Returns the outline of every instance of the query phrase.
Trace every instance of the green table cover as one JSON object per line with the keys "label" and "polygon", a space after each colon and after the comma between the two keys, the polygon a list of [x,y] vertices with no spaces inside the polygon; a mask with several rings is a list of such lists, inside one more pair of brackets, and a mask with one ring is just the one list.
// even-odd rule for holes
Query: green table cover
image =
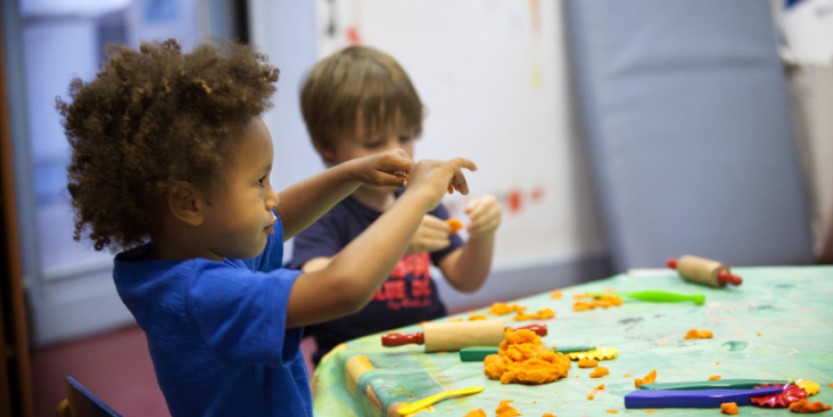
{"label": "green table cover", "polygon": [[[424,353],[422,345],[383,348],[379,334],[356,339],[337,348],[321,362],[312,379],[314,409],[317,416],[393,416],[398,406],[445,390],[477,385],[486,387],[481,394],[447,399],[416,415],[428,417],[462,416],[479,407],[492,417],[500,401],[506,400],[524,416],[539,416],[549,412],[559,417],[616,415],[665,416],[721,415],[718,409],[661,408],[651,415],[643,409],[625,409],[624,396],[635,389],[633,380],[655,369],[658,374],[656,382],[703,381],[716,374],[725,379],[803,379],[818,382],[822,391],[808,400],[833,404],[833,317],[833,266],[732,268],[745,281],[740,286],[717,289],[686,282],[671,270],[639,275],[621,275],[562,289],[563,299],[553,299],[548,292],[516,300],[500,300],[521,304],[531,313],[546,307],[555,310],[555,319],[514,322],[511,315],[497,317],[488,313],[488,307],[448,318],[466,318],[475,312],[506,320],[509,326],[540,322],[548,324],[549,334],[542,340],[548,345],[592,345],[614,347],[620,352],[615,359],[598,363],[611,371],[602,378],[588,378],[591,369],[581,369],[573,362],[568,377],[548,384],[534,386],[500,383],[484,376],[482,362],[460,362],[458,352]],[[573,295],[588,292],[635,291],[649,289],[705,294],[706,302],[701,307],[691,303],[653,303],[626,299],[621,306],[577,312],[572,310]],[[772,416],[793,414],[786,410],[746,406],[739,409],[742,416]],[[712,330],[713,339],[684,340],[683,336],[690,329]],[[406,333],[420,331],[417,325],[395,330]],[[604,383],[604,390],[594,389]],[[593,401],[586,397],[594,392]]]}

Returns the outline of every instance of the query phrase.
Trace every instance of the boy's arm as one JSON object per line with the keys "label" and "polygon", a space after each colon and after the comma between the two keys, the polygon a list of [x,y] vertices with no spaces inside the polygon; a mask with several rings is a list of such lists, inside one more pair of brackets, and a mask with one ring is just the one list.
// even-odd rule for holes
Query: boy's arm
{"label": "boy's arm", "polygon": [[470,220],[467,226],[469,238],[462,248],[455,250],[441,260],[439,266],[445,277],[454,288],[462,292],[473,292],[481,287],[490,273],[494,250],[495,234],[502,218],[500,205],[493,196],[486,196],[470,201],[464,210]]}
{"label": "boy's arm", "polygon": [[405,193],[369,227],[330,260],[329,264],[321,270],[304,273],[297,278],[290,295],[287,313],[287,327],[291,328],[329,320],[350,314],[365,306],[379,286],[386,280],[401,257],[426,212],[437,206],[446,192],[449,182],[466,195],[469,189],[459,169],[464,168],[472,170],[477,168],[470,160],[459,158],[448,162],[434,161],[423,161],[416,165],[411,172]]}
{"label": "boy's arm", "polygon": [[329,264],[333,258],[325,257],[315,257],[317,258],[312,258],[304,263],[301,269],[305,272],[312,272],[320,270],[326,268]]}
{"label": "boy's arm", "polygon": [[284,239],[288,240],[314,222],[339,202],[351,194],[362,184],[382,186],[405,186],[406,175],[414,164],[404,151],[398,149],[387,152],[347,161],[297,183],[280,192],[276,209],[284,226]]}

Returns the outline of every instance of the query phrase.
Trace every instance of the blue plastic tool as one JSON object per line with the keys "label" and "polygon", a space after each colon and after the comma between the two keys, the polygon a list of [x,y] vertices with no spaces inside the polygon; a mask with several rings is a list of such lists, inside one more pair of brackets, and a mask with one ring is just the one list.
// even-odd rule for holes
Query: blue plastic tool
{"label": "blue plastic tool", "polygon": [[713,389],[691,390],[637,390],[625,395],[625,408],[719,408],[722,403],[734,402],[739,406],[751,404],[750,397],[773,395],[781,392],[784,387],[773,387],[769,388],[747,389]]}

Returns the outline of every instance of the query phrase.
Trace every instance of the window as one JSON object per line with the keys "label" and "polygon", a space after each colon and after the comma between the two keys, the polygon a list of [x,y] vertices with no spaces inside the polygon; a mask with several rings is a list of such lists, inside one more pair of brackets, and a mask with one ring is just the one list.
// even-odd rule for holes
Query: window
{"label": "window", "polygon": [[87,80],[93,78],[104,55],[104,46],[110,42],[137,46],[140,40],[153,40],[174,37],[180,40],[187,49],[198,40],[197,17],[194,0],[166,1],[134,1],[120,0],[71,2],[72,6],[44,1],[24,0],[22,4],[23,30],[23,50],[25,70],[29,136],[35,200],[35,215],[37,226],[36,244],[39,250],[39,275],[45,280],[69,278],[92,269],[109,268],[112,262],[112,254],[95,252],[86,241],[80,243],[73,241],[73,215],[67,202],[65,169],[69,160],[69,150],[55,105],[55,97],[67,97],[68,84],[75,76]]}
{"label": "window", "polygon": [[[111,279],[112,253],[96,252],[89,241],[73,241],[74,220],[66,187],[66,168],[71,154],[55,104],[56,97],[68,98],[69,83],[73,78],[92,79],[105,55],[104,46],[113,42],[136,47],[142,42],[176,37],[187,51],[208,35],[246,41],[247,36],[234,35],[248,30],[236,16],[245,16],[245,1],[193,0],[18,0],[17,6],[4,4],[4,25],[11,19],[20,32],[18,44],[9,46],[18,51],[23,63],[7,60],[7,65],[17,65],[24,82],[21,97],[11,97],[12,101],[25,106],[25,133],[15,135],[15,146],[26,146],[28,161],[17,161],[16,172],[27,179],[17,181],[21,185],[31,184],[26,193],[21,193],[18,203],[24,224],[23,247],[28,248],[25,268],[27,276],[27,292],[33,311],[34,344],[40,344],[95,330],[96,326],[107,326],[108,317],[130,318],[126,313],[111,313],[82,307],[95,297],[115,309],[124,309],[117,297]],[[88,321],[78,314],[100,316]],[[86,323],[80,329],[72,323]]]}

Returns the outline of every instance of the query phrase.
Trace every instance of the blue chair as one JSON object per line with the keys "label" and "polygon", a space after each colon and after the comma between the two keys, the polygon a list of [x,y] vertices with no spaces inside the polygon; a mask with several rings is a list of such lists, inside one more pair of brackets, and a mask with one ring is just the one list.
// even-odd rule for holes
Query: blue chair
{"label": "blue chair", "polygon": [[72,377],[67,377],[65,382],[66,394],[66,398],[59,403],[56,413],[58,417],[121,417],[121,415],[99,399],[91,392]]}

